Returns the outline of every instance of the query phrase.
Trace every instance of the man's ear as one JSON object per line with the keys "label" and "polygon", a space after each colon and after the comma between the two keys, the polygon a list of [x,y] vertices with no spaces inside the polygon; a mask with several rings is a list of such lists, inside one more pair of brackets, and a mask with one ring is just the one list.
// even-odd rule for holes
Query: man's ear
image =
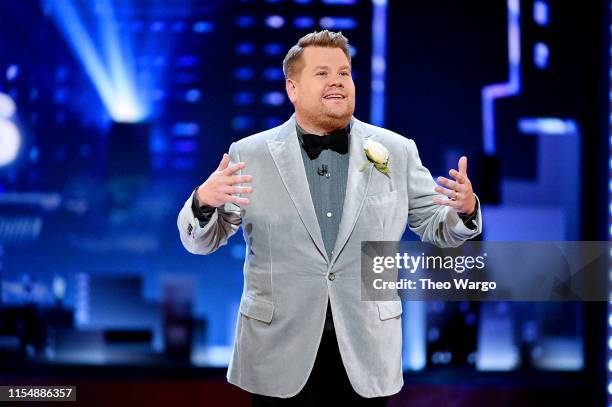
{"label": "man's ear", "polygon": [[297,98],[297,91],[295,82],[291,79],[286,79],[285,86],[286,84],[286,91],[289,98],[292,103],[296,103],[295,102]]}

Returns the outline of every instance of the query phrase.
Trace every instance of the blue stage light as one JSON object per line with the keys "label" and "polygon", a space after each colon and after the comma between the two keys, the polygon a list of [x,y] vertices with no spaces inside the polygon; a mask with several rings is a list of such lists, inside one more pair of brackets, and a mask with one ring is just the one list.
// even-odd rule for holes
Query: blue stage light
{"label": "blue stage light", "polygon": [[11,82],[11,81],[15,80],[19,73],[19,69],[18,65],[13,64],[9,66],[6,71],[6,77],[7,81]]}
{"label": "blue stage light", "polygon": [[266,17],[265,22],[267,26],[274,29],[278,29],[284,26],[285,22],[284,18],[278,15],[273,15]]}
{"label": "blue stage light", "polygon": [[175,136],[188,136],[192,137],[197,135],[200,131],[200,127],[197,123],[189,122],[180,122],[175,124],[172,128],[172,134]]}
{"label": "blue stage light", "polygon": [[544,69],[548,67],[549,55],[549,48],[545,43],[539,42],[534,45],[534,62],[537,67],[541,69]]}
{"label": "blue stage light", "polygon": [[543,26],[548,25],[549,19],[549,8],[548,4],[544,1],[536,0],[533,5],[533,18],[536,23]]}
{"label": "blue stage light", "polygon": [[8,119],[12,118],[16,111],[16,105],[12,98],[8,95],[0,92],[0,118]]}
{"label": "blue stage light", "polygon": [[270,92],[263,95],[263,102],[266,104],[274,106],[279,106],[283,104],[285,100],[285,96],[283,93],[279,92]]}
{"label": "blue stage light", "polygon": [[0,167],[6,166],[14,162],[19,152],[21,145],[21,137],[18,128],[10,119],[15,115],[16,109],[16,105],[12,98],[8,95],[0,92]]}
{"label": "blue stage light", "polygon": [[302,29],[308,29],[314,26],[315,22],[315,21],[312,17],[300,16],[302,17],[297,17],[293,20],[293,24],[295,28]]}
{"label": "blue stage light", "polygon": [[196,22],[193,26],[193,31],[197,33],[208,33],[214,30],[214,26],[212,23],[203,21],[198,21],[200,22]]}
{"label": "blue stage light", "polygon": [[[85,13],[78,10],[77,2],[70,0],[45,0],[45,5],[55,23],[87,73],[112,119],[117,122],[137,122],[146,119],[150,112],[150,104],[137,89],[137,77],[133,68],[133,59],[131,39],[124,36],[120,38],[112,0],[100,0],[94,12],[85,18]],[[138,26],[132,26],[142,31],[143,22],[132,22]]]}
{"label": "blue stage light", "polygon": [[150,31],[153,32],[159,32],[163,31],[166,27],[166,26],[165,22],[161,21],[154,21],[150,26]]}
{"label": "blue stage light", "polygon": [[284,52],[284,48],[281,44],[277,43],[269,43],[264,46],[264,52],[268,55],[279,55],[283,53]]}
{"label": "blue stage light", "polygon": [[265,68],[263,72],[263,76],[266,80],[273,81],[282,80],[284,79],[284,75],[282,69],[278,68]]}
{"label": "blue stage light", "polygon": [[31,162],[35,162],[38,160],[40,153],[39,154],[39,149],[35,146],[34,146],[30,149],[29,154],[29,159]]}
{"label": "blue stage light", "polygon": [[351,17],[322,17],[319,22],[320,26],[325,29],[334,30],[348,30],[357,28],[357,20]]}
{"label": "blue stage light", "polygon": [[254,74],[254,69],[249,67],[240,67],[235,69],[234,74],[235,78],[239,80],[249,80],[253,78]]}
{"label": "blue stage light", "polygon": [[21,139],[19,131],[14,123],[5,119],[0,119],[0,167],[8,165],[14,162],[17,157],[21,144]]}
{"label": "blue stage light", "polygon": [[185,96],[185,100],[190,103],[194,103],[200,100],[201,96],[201,94],[200,90],[196,89],[191,89],[186,92]]}

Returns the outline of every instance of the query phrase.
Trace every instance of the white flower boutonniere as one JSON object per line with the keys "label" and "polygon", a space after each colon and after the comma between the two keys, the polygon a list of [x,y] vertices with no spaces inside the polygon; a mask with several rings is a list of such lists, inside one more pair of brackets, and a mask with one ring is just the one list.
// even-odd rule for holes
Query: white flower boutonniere
{"label": "white flower boutonniere", "polygon": [[390,172],[388,168],[389,152],[386,147],[379,143],[371,140],[367,140],[364,146],[365,154],[368,160],[360,169],[360,171],[364,171],[368,167],[370,163],[373,163],[376,169],[381,173],[386,174]]}

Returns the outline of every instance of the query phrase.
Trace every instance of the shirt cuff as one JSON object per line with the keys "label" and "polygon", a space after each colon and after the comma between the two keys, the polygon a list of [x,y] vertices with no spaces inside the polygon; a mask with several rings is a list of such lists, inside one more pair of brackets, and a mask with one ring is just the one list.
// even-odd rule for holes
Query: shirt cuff
{"label": "shirt cuff", "polygon": [[478,213],[479,207],[479,203],[477,199],[474,212],[470,215],[459,213],[457,213],[457,214],[463,222],[466,227],[473,230],[477,229],[475,224],[474,226],[473,222],[474,218],[475,220]]}
{"label": "shirt cuff", "polygon": [[211,206],[205,205],[200,206],[200,205],[197,199],[197,187],[194,191],[193,195],[191,208],[195,218],[199,220],[200,226],[203,228],[209,222],[216,209],[216,208]]}

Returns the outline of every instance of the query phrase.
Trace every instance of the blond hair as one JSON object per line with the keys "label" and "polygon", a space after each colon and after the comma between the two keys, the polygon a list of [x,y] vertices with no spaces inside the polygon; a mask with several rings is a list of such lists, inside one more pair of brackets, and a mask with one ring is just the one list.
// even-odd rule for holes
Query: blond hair
{"label": "blond hair", "polygon": [[297,72],[301,70],[300,64],[301,60],[301,56],[305,48],[310,46],[314,47],[337,48],[341,49],[344,53],[349,61],[349,66],[351,63],[351,56],[350,58],[348,39],[340,32],[334,32],[326,30],[317,32],[316,31],[303,36],[288,52],[283,61],[283,72],[286,79],[290,78]]}

